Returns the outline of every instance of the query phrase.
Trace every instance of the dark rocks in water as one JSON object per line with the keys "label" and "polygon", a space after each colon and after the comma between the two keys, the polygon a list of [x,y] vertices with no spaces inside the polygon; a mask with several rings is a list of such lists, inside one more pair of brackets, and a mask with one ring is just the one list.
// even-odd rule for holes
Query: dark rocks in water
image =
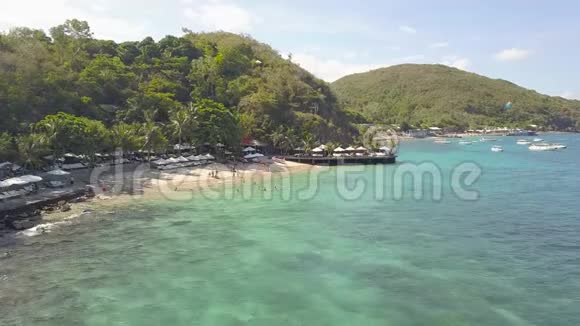
{"label": "dark rocks in water", "polygon": [[13,220],[9,222],[9,226],[13,229],[19,231],[29,229],[33,227],[37,224],[37,220],[29,219],[19,219],[17,220]]}
{"label": "dark rocks in water", "polygon": [[75,198],[69,201],[71,203],[78,203],[85,202],[89,199],[88,198],[87,196],[80,196],[82,197]]}
{"label": "dark rocks in water", "polygon": [[61,212],[66,212],[71,210],[71,205],[67,203],[63,204],[60,208]]}
{"label": "dark rocks in water", "polygon": [[86,196],[88,198],[92,198],[96,196],[96,192],[95,187],[91,185],[87,185],[85,188]]}

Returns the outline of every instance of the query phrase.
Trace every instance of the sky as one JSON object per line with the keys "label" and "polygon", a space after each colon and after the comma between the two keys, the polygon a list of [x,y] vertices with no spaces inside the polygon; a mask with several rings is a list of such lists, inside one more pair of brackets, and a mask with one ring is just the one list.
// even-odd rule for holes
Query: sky
{"label": "sky", "polygon": [[62,23],[67,19],[76,18],[88,21],[96,37],[119,41],[140,40],[150,35],[157,40],[168,34],[181,36],[183,27],[196,31],[211,31],[220,30],[248,34],[258,40],[269,44],[284,56],[292,55],[292,60],[324,80],[331,82],[345,75],[403,63],[439,63],[491,77],[504,79],[545,94],[580,99],[580,1],[570,0],[486,0],[407,0],[401,1],[381,0],[317,0],[84,0],[0,0],[0,31],[6,31],[15,26],[23,26],[46,29]]}

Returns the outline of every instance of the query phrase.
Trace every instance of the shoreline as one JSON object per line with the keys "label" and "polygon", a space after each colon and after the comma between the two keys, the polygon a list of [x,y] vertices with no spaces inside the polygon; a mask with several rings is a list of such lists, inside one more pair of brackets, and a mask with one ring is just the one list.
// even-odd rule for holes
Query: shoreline
{"label": "shoreline", "polygon": [[[19,230],[8,228],[0,230],[0,239],[6,236],[35,236],[50,232],[53,228],[71,224],[79,217],[97,214],[101,211],[127,204],[162,199],[173,200],[177,199],[184,200],[183,195],[187,193],[193,194],[200,193],[206,190],[216,191],[216,187],[244,183],[247,179],[251,182],[258,180],[264,181],[275,176],[284,176],[319,168],[310,165],[287,161],[281,162],[274,161],[267,163],[237,164],[234,174],[233,164],[214,163],[203,167],[187,168],[182,168],[171,171],[160,171],[149,169],[141,171],[137,168],[131,172],[123,174],[121,180],[113,173],[107,173],[97,180],[97,184],[91,183],[90,179],[84,180],[87,186],[91,186],[96,189],[94,197],[79,196],[82,200],[68,200],[52,209],[40,208],[31,209],[39,215],[22,217],[22,220],[35,224]],[[217,178],[212,175],[217,171]]]}

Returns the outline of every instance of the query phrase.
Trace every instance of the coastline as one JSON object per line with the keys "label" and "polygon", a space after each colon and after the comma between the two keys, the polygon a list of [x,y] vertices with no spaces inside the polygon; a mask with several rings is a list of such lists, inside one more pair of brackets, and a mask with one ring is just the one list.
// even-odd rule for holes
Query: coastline
{"label": "coastline", "polygon": [[34,220],[34,225],[21,230],[15,230],[7,229],[0,233],[0,238],[7,235],[24,236],[35,236],[50,232],[53,228],[67,225],[73,223],[78,217],[96,217],[100,212],[112,210],[120,206],[152,200],[183,198],[185,193],[193,194],[208,190],[217,191],[215,189],[223,186],[259,180],[263,181],[278,175],[283,177],[291,174],[308,171],[319,167],[305,164],[287,161],[273,161],[268,163],[254,164],[236,164],[234,173],[232,164],[214,163],[203,167],[185,168],[161,172],[147,168],[138,172],[138,167],[131,172],[124,172],[121,179],[110,171],[91,183],[92,173],[85,173],[86,179],[80,181],[96,189],[96,195],[90,199],[85,197],[79,201],[71,200],[64,203],[65,210],[56,209],[52,210],[42,209],[40,214]]}

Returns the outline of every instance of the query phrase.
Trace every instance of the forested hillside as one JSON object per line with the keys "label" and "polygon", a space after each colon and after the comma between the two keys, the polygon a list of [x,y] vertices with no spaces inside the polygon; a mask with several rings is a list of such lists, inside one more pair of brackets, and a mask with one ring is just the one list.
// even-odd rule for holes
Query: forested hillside
{"label": "forested hillside", "polygon": [[336,81],[331,86],[345,107],[360,112],[373,122],[394,123],[407,123],[419,126],[455,126],[460,128],[494,126],[503,126],[524,127],[533,124],[556,130],[576,129],[580,128],[580,101],[567,100],[559,97],[550,97],[521,87],[507,81],[487,78],[476,74],[441,65],[427,65],[405,64],[347,76]]}
{"label": "forested hillside", "polygon": [[[349,139],[354,131],[344,113],[338,108],[336,99],[326,83],[281,56],[271,48],[248,37],[223,32],[211,33],[195,33],[185,30],[182,36],[168,36],[156,42],[149,37],[139,41],[119,43],[94,38],[87,22],[70,20],[62,25],[51,28],[49,32],[25,28],[17,28],[0,35],[0,134],[5,143],[18,143],[16,137],[29,133],[47,133],[47,122],[62,125],[68,122],[86,128],[94,119],[107,129],[139,134],[145,140],[140,143],[143,147],[152,134],[146,132],[147,128],[158,128],[161,143],[183,141],[198,143],[224,143],[229,146],[239,146],[239,138],[248,137],[268,142],[284,142],[287,147],[305,137],[312,137],[324,141]],[[61,115],[52,116],[60,111],[73,116]],[[88,119],[74,121],[75,116]]]}

